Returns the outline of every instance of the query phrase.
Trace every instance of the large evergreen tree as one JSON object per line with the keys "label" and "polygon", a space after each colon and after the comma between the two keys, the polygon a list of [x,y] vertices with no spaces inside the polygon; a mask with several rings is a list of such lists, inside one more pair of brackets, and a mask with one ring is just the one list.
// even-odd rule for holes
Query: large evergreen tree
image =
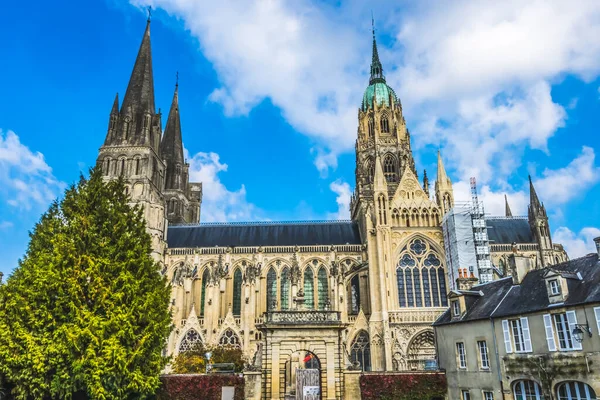
{"label": "large evergreen tree", "polygon": [[0,286],[0,377],[13,387],[12,394],[19,399],[58,399],[84,396],[95,399],[124,399],[143,398],[153,393],[159,384],[159,374],[166,364],[162,351],[171,328],[169,308],[170,289],[151,255],[151,239],[146,230],[141,207],[131,207],[122,181],[104,182],[98,168],[91,170],[89,178],[68,189],[62,201],[53,203],[31,233],[29,246],[23,259],[4,285]]}

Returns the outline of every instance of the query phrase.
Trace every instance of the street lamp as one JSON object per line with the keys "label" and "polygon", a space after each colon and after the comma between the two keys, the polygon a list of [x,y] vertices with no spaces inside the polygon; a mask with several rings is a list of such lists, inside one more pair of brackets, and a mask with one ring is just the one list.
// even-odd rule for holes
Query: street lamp
{"label": "street lamp", "polygon": [[580,344],[583,340],[584,336],[584,332],[587,332],[589,337],[592,337],[592,333],[590,328],[588,324],[584,324],[586,325],[575,325],[575,327],[572,332],[572,334],[575,340]]}
{"label": "street lamp", "polygon": [[210,370],[210,360],[212,355],[212,351],[211,353],[210,351],[205,353],[205,356],[207,360],[206,367],[206,372],[207,374]]}

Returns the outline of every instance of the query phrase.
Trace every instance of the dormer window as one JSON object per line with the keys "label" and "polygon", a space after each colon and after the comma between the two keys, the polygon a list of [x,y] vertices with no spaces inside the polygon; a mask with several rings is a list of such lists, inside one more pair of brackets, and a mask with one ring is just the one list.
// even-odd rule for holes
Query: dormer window
{"label": "dormer window", "polygon": [[551,295],[559,295],[560,293],[560,287],[559,283],[557,279],[553,280],[550,280],[549,282],[549,286]]}
{"label": "dormer window", "polygon": [[461,313],[460,310],[460,304],[458,300],[456,300],[452,302],[452,316],[455,317],[459,317]]}

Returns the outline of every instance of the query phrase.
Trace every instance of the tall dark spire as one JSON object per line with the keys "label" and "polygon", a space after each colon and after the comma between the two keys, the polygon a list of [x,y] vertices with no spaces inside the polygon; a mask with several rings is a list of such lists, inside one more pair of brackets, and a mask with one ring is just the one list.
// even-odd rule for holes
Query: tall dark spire
{"label": "tall dark spire", "polygon": [[133,118],[139,113],[148,113],[154,116],[155,112],[154,91],[150,35],[150,19],[148,19],[144,34],[131,75],[121,109],[121,113],[131,113]]}
{"label": "tall dark spire", "polygon": [[506,194],[504,195],[505,199],[505,216],[508,217],[512,217],[513,215],[508,202],[507,196]]}
{"label": "tall dark spire", "polygon": [[118,93],[117,93],[114,100],[111,112],[111,115],[117,115],[119,112],[119,102]]}
{"label": "tall dark spire", "polygon": [[370,77],[369,84],[372,84],[376,82],[385,82],[385,78],[383,74],[383,70],[382,65],[379,58],[375,34],[374,20],[372,16],[372,26],[373,42],[372,55],[371,72]]}
{"label": "tall dark spire", "polygon": [[536,192],[534,186],[532,182],[531,176],[529,176],[530,192],[530,202],[529,206],[530,210],[533,214],[545,214],[545,210],[543,205],[540,201]]}
{"label": "tall dark spire", "polygon": [[180,116],[178,102],[178,81],[175,86],[174,94],[167,121],[163,138],[160,147],[160,152],[162,159],[166,161],[167,167],[167,173],[165,189],[181,189],[179,186],[183,179],[181,179],[184,165],[184,160],[182,138]]}

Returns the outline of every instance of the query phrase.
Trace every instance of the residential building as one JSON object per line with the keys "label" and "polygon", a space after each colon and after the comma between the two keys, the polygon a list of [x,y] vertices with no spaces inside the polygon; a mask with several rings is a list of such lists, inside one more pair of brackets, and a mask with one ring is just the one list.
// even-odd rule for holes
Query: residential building
{"label": "residential building", "polygon": [[434,324],[436,343],[440,367],[446,370],[450,399],[482,399],[531,400],[552,399],[569,400],[596,399],[600,389],[600,238],[596,238],[597,253],[539,269],[531,257],[515,252],[507,258],[508,277],[462,290],[452,290],[449,295],[450,308]]}

